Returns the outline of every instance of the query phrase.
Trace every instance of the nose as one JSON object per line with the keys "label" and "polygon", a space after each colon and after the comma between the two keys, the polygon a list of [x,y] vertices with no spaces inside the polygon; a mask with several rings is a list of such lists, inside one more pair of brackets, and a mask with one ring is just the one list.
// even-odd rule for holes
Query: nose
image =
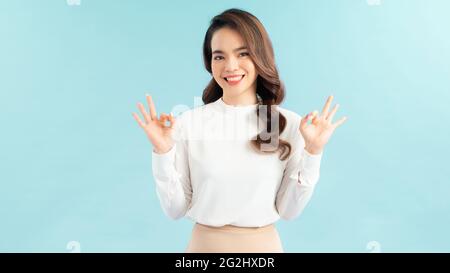
{"label": "nose", "polygon": [[229,72],[233,71],[238,70],[239,66],[239,62],[238,62],[237,58],[233,57],[229,57],[226,62],[226,66],[225,68],[227,72]]}

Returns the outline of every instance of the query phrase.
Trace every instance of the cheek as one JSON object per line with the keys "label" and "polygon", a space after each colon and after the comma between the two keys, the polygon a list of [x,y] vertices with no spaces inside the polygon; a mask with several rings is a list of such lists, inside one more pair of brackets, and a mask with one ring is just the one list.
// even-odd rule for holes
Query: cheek
{"label": "cheek", "polygon": [[219,85],[221,81],[222,80],[220,74],[221,76],[221,67],[219,65],[212,63],[211,67],[213,76],[217,83],[218,81]]}
{"label": "cheek", "polygon": [[252,61],[249,61],[245,63],[244,68],[247,72],[249,77],[249,79],[254,80],[252,79],[256,79],[256,72],[255,67]]}

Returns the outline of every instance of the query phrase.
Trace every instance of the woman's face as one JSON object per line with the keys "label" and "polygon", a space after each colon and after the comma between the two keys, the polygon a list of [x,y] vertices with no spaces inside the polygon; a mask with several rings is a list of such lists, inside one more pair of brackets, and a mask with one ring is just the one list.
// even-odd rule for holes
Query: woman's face
{"label": "woman's face", "polygon": [[212,69],[212,73],[215,80],[223,90],[224,94],[229,97],[238,97],[246,92],[250,92],[256,94],[256,81],[257,75],[254,64],[251,58],[244,42],[240,34],[236,31],[226,27],[225,27],[218,30],[214,33],[211,41],[212,55],[211,65]]}

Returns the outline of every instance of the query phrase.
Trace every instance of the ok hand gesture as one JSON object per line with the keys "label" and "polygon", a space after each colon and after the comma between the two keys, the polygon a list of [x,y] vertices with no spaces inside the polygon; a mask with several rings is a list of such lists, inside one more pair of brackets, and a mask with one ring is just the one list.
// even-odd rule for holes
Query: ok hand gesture
{"label": "ok hand gesture", "polygon": [[[151,96],[147,94],[146,97],[150,112],[148,113],[145,109],[143,104],[139,102],[137,105],[140,111],[144,118],[145,122],[143,122],[137,114],[133,113],[135,119],[139,125],[144,131],[152,144],[156,153],[166,153],[172,148],[173,144],[173,140],[172,135],[174,126],[176,121],[172,114],[168,115],[163,112],[158,119],[157,114],[154,104]],[[166,126],[165,124],[167,120],[170,121],[170,126]]]}
{"label": "ok hand gesture", "polygon": [[[340,104],[335,105],[331,112],[329,112],[329,108],[331,103],[333,99],[333,96],[329,96],[324,107],[321,115],[319,117],[317,111],[310,113],[301,119],[299,130],[305,141],[305,148],[309,153],[313,154],[317,154],[321,153],[325,145],[329,140],[331,136],[336,128],[344,123],[347,118],[348,117],[344,117],[334,123],[332,123],[333,118]],[[307,123],[312,120],[311,124]]]}

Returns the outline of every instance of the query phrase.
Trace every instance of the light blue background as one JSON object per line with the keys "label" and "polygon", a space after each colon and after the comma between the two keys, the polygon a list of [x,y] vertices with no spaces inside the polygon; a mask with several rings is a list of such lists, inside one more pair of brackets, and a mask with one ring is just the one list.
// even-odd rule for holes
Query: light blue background
{"label": "light blue background", "polygon": [[281,77],[287,87],[287,98],[282,106],[303,115],[312,110],[321,110],[327,96],[332,94],[341,106],[336,117],[349,116],[347,122],[336,130],[324,153],[320,180],[312,200],[302,215],[293,221],[278,221],[277,226],[287,252],[369,252],[368,243],[377,240],[383,252],[450,252],[450,179],[449,156],[450,46],[450,0],[381,0],[381,5],[369,5],[367,0],[253,1],[160,1],[81,0],[80,6],[69,6],[65,0],[32,1],[0,0],[0,117],[1,121],[0,208],[0,252],[70,252],[66,247],[69,241],[79,241],[82,252],[183,252],[188,242],[193,223],[186,219],[174,221],[164,216],[156,194],[151,169],[151,145],[131,115],[147,92],[153,95],[159,111],[169,112],[176,104],[194,105],[194,98],[200,96],[210,77],[203,67],[201,52],[202,41],[210,19],[227,8],[238,7],[254,13],[264,24],[272,40]]}

